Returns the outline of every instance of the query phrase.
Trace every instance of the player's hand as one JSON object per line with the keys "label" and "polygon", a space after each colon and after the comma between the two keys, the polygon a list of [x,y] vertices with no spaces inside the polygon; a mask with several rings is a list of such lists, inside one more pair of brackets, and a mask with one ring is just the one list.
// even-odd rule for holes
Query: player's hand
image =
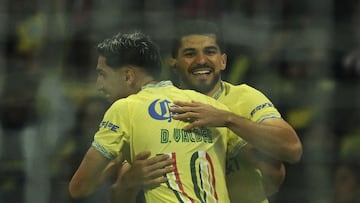
{"label": "player's hand", "polygon": [[225,123],[229,112],[222,110],[216,108],[210,105],[199,102],[194,101],[190,102],[174,101],[174,103],[178,107],[171,107],[170,110],[173,114],[173,118],[176,120],[181,120],[190,123],[186,127],[185,125],[184,130],[190,130],[196,127],[225,127]]}
{"label": "player's hand", "polygon": [[264,189],[268,197],[278,192],[281,186],[285,179],[286,175],[286,170],[285,166],[281,161],[273,159],[256,149],[251,144],[247,144],[237,156],[250,162],[253,166],[261,171],[262,175],[262,181]]}
{"label": "player's hand", "polygon": [[168,180],[164,175],[167,173],[171,172],[175,169],[171,166],[175,160],[169,159],[168,155],[165,154],[156,156],[149,159],[151,153],[147,150],[136,155],[133,162],[131,164],[124,162],[119,172],[119,176],[117,182],[121,181],[121,184],[125,184],[127,188],[143,189],[144,188],[153,188],[159,186],[159,184],[164,183]]}

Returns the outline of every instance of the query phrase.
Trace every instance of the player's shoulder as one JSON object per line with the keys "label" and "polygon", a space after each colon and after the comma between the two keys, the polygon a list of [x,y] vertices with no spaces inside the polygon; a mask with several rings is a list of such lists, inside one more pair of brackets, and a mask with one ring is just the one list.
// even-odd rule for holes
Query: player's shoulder
{"label": "player's shoulder", "polygon": [[217,100],[212,97],[206,95],[193,90],[181,90],[187,92],[189,100],[197,101],[202,103],[209,104],[218,108],[224,109],[228,109],[228,107],[224,104]]}
{"label": "player's shoulder", "polygon": [[260,92],[259,90],[252,86],[248,84],[244,83],[235,85],[228,82],[223,81],[223,85],[226,92],[231,93],[241,93],[256,92]]}
{"label": "player's shoulder", "polygon": [[127,105],[129,102],[129,100],[133,100],[135,97],[132,96],[134,95],[130,95],[129,97],[119,99],[115,101],[111,104],[109,109],[117,109],[121,108],[120,109]]}

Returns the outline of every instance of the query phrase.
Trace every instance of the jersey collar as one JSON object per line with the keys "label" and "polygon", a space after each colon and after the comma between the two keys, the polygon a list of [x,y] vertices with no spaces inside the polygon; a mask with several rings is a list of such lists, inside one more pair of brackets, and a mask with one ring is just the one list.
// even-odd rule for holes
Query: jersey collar
{"label": "jersey collar", "polygon": [[218,99],[220,97],[224,90],[224,86],[222,80],[220,83],[220,86],[217,90],[212,97],[216,99]]}
{"label": "jersey collar", "polygon": [[149,84],[142,86],[142,89],[151,88],[163,87],[168,86],[173,86],[173,83],[171,81],[167,80],[165,81],[161,81],[155,84]]}

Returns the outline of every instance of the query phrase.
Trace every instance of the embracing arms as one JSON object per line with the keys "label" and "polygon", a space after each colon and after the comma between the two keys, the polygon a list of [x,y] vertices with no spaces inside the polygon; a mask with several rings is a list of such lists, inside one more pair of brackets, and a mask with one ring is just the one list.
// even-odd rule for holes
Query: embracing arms
{"label": "embracing arms", "polygon": [[111,161],[100,154],[97,150],[92,147],[91,146],[84,157],[82,162],[72,178],[69,185],[69,189],[70,195],[74,198],[82,198],[91,195],[102,182],[117,174],[116,180],[111,188],[111,202],[117,202],[122,201],[125,199],[129,202],[135,202],[135,199],[137,192],[144,188],[152,188],[157,186],[161,183],[168,181],[163,175],[173,171],[172,164],[173,160],[169,159],[168,155],[161,155],[150,158],[150,152],[146,151],[142,152],[135,156],[134,160],[131,165],[127,162],[123,162],[123,158],[121,155],[115,160]]}
{"label": "embracing arms", "polygon": [[287,122],[280,118],[269,118],[260,123],[256,123],[231,112],[217,109],[213,106],[197,102],[173,102],[180,107],[170,109],[173,112],[178,114],[173,115],[174,120],[175,119],[187,121],[190,119],[192,122],[184,128],[187,130],[201,126],[226,127],[255,147],[257,149],[267,155],[277,160],[283,161],[291,163],[295,163],[300,160],[302,153],[302,145],[295,131]]}
{"label": "embracing arms", "polygon": [[131,203],[135,202],[137,193],[142,189],[147,188],[153,188],[158,186],[158,185],[167,181],[167,179],[164,174],[171,172],[175,169],[171,166],[174,162],[168,155],[164,154],[149,158],[151,153],[148,151],[143,151],[136,155],[132,163],[124,162],[118,170],[118,174],[117,178],[115,182],[111,188],[110,202],[115,203],[120,202],[126,200],[126,202]]}
{"label": "embracing arms", "polygon": [[[182,113],[173,115],[173,118],[186,121],[190,120],[194,121],[184,128],[187,130],[200,126],[227,127],[250,144],[254,149],[243,155],[252,161],[253,165],[262,171],[263,177],[262,181],[268,196],[276,192],[283,181],[285,177],[285,168],[282,161],[293,163],[299,161],[302,151],[302,147],[299,139],[296,133],[288,123],[280,118],[269,118],[260,123],[256,123],[236,115],[230,112],[219,110],[211,106],[196,102],[176,102],[179,107],[170,110],[176,113]],[[113,202],[122,199],[124,195],[132,194],[132,198],[136,195],[131,192],[126,192],[127,189],[136,188],[135,191],[139,191],[142,188],[153,187],[167,180],[161,175],[167,173],[164,169],[171,169],[162,165],[156,164],[157,161],[149,160],[147,155],[133,162],[131,166],[129,165],[124,166],[120,169],[118,178],[112,189],[112,197]],[[134,185],[127,184],[128,180],[132,180]],[[130,186],[126,189],[122,188],[123,185]],[[149,180],[156,180],[150,183]],[[154,173],[151,171],[158,171]]]}

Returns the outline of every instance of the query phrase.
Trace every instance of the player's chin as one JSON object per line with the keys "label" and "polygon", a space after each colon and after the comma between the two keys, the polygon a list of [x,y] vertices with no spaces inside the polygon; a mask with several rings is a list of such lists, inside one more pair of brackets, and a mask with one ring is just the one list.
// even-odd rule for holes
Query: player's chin
{"label": "player's chin", "polygon": [[205,77],[193,77],[192,80],[192,84],[195,86],[204,86],[204,85],[206,86],[211,84],[212,78],[213,77],[208,77],[209,76]]}

